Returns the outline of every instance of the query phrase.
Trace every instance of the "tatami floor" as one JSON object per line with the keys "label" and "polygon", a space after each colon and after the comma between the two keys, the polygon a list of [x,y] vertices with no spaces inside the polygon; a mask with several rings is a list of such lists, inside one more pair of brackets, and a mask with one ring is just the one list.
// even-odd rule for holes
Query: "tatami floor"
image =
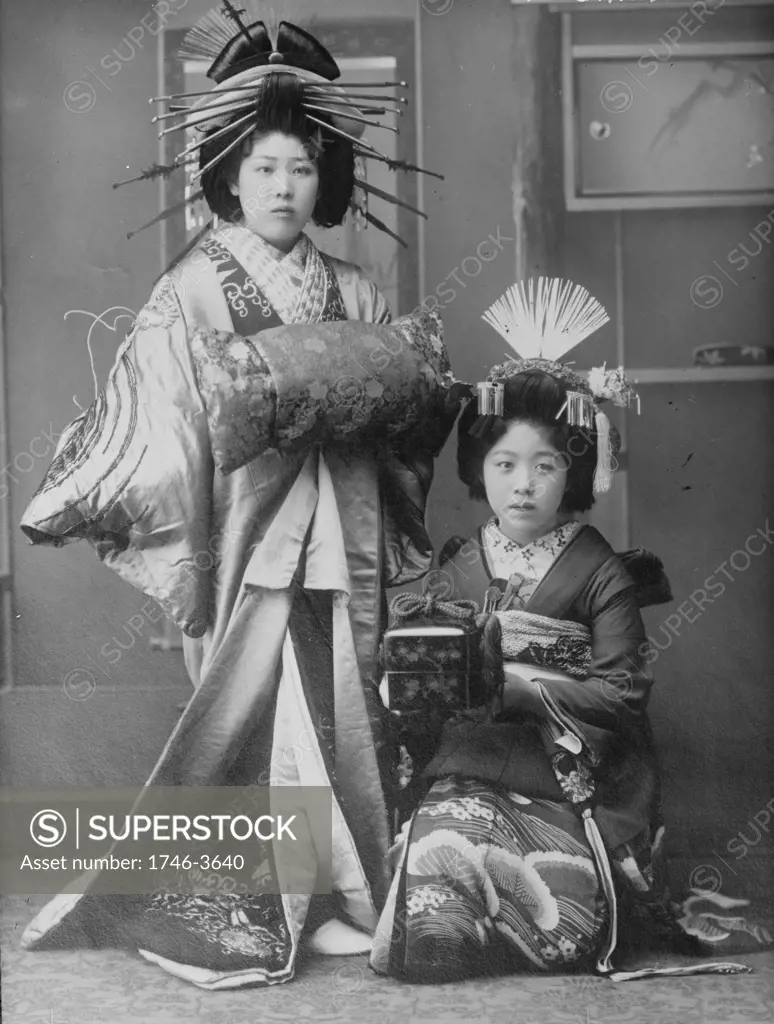
{"label": "tatami floor", "polygon": [[18,935],[45,898],[5,897],[0,916],[3,1024],[262,1024],[268,1022],[331,1024],[408,1024],[473,1021],[483,1024],[755,1024],[774,1021],[774,953],[738,958],[754,967],[753,975],[653,979],[618,983],[593,977],[552,978],[509,977],[433,986],[408,985],[372,974],[364,958],[319,958],[302,963],[293,982],[268,989],[205,992],[168,975],[131,952],[116,950],[83,950],[31,953],[18,949]]}
{"label": "tatami floor", "polygon": [[[25,952],[19,949],[19,935],[47,897],[12,896],[0,899],[0,965],[2,976],[2,1024],[258,1024],[280,1022],[327,1024],[416,1024],[423,1022],[473,1021],[491,1024],[751,1024],[774,1021],[774,952],[734,958],[753,965],[756,973],[737,976],[701,976],[616,983],[595,977],[508,977],[437,986],[413,986],[373,975],[364,958],[316,959],[300,963],[294,981],[274,988],[211,993],[169,976],[131,951],[86,949],[61,952]],[[133,692],[100,689],[88,701],[77,703],[62,697],[61,688],[45,687],[9,693],[0,700],[0,746],[3,751],[2,784],[11,788],[135,784],[143,781],[179,714],[179,704],[191,692],[163,687]],[[774,907],[762,919],[774,924]]]}

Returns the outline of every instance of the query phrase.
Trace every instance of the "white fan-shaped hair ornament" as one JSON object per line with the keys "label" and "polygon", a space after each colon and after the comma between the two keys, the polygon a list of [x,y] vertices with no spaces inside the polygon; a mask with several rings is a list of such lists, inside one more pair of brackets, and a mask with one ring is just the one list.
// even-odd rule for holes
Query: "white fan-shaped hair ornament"
{"label": "white fan-shaped hair ornament", "polygon": [[567,385],[566,399],[556,418],[565,415],[569,426],[595,430],[597,445],[597,464],[594,477],[594,491],[609,491],[615,466],[613,432],[608,416],[599,408],[600,401],[611,400],[616,406],[627,406],[636,398],[639,412],[639,397],[624,377],[623,368],[608,371],[605,366],[589,371],[588,381],[558,360],[611,320],[604,307],[583,287],[559,278],[540,277],[514,284],[483,315],[483,319],[498,332],[518,358],[496,368],[490,373],[488,381],[477,384],[479,418],[471,429],[472,436],[483,437],[496,419],[504,414],[505,389],[502,381],[522,366],[543,369]]}
{"label": "white fan-shaped hair ornament", "polygon": [[608,322],[610,318],[602,305],[583,287],[562,279],[541,277],[515,284],[483,314],[483,319],[497,331],[521,359],[541,358],[556,361]]}

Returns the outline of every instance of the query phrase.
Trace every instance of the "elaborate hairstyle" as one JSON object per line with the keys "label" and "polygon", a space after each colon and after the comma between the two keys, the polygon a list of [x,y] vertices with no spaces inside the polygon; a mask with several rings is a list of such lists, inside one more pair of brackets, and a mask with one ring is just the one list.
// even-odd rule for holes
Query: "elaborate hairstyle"
{"label": "elaborate hairstyle", "polygon": [[[205,141],[200,150],[199,168],[208,168],[202,175],[202,191],[211,211],[224,220],[233,222],[242,218],[240,199],[232,193],[229,186],[237,176],[242,160],[250,153],[256,137],[277,132],[295,138],[308,148],[316,163],[320,181],[317,201],[312,216],[314,223],[322,227],[331,227],[342,223],[351,202],[355,177],[355,163],[352,143],[310,123],[304,104],[304,83],[291,73],[278,73],[266,77],[256,100],[255,131],[234,148],[230,148],[243,130],[240,126],[210,142]],[[216,160],[217,156],[225,151],[224,159]],[[208,135],[219,133],[216,127]]]}
{"label": "elaborate hairstyle", "polygon": [[320,177],[319,199],[311,219],[322,228],[341,224],[348,208],[362,221],[389,235],[405,247],[407,243],[369,210],[370,197],[407,209],[426,219],[426,214],[397,196],[368,182],[365,161],[374,159],[393,169],[429,174],[442,180],[444,176],[401,159],[392,159],[361,138],[367,126],[399,134],[397,126],[373,118],[392,112],[402,116],[408,98],[383,90],[408,88],[405,81],[340,83],[340,71],[330,52],[308,32],[286,21],[279,22],[272,41],[256,0],[242,0],[250,11],[227,0],[204,16],[185,36],[179,55],[183,60],[209,58],[208,75],[215,87],[153,97],[151,101],[170,105],[152,118],[152,123],[175,121],[159,132],[159,138],[191,128],[197,136],[166,164],[156,163],[139,174],[113,184],[114,189],[141,180],[167,177],[181,167],[189,167],[189,186],[201,179],[201,188],[187,190],[186,197],[127,235],[131,237],[203,197],[216,215],[230,221],[240,218],[241,206],[228,187],[238,161],[258,133],[277,131],[311,143],[316,152]]}
{"label": "elaborate hairstyle", "polygon": [[513,421],[522,421],[547,430],[553,445],[561,455],[563,466],[567,468],[566,488],[559,511],[566,513],[585,512],[594,504],[594,476],[597,463],[597,434],[593,428],[569,425],[565,416],[557,417],[565,405],[569,388],[566,382],[543,370],[527,369],[503,380],[503,415],[495,417],[482,437],[470,431],[480,416],[475,402],[469,402],[459,421],[457,462],[459,479],[468,486],[470,498],[486,501],[486,494],[483,481],[483,464],[487,454]]}

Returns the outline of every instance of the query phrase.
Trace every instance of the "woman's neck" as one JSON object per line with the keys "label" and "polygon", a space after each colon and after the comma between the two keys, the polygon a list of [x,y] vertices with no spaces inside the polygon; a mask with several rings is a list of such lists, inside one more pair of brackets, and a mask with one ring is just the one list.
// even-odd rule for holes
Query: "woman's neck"
{"label": "woman's neck", "polygon": [[529,544],[552,532],[562,525],[570,521],[571,517],[564,514],[556,516],[552,521],[534,526],[527,524],[521,525],[503,521],[501,517],[497,517],[497,526],[501,533],[510,540],[522,546]]}
{"label": "woman's neck", "polygon": [[250,233],[250,235],[259,240],[272,252],[277,254],[280,258],[289,254],[295,248],[304,233],[302,231],[291,240],[287,241],[275,241],[267,239],[251,227],[245,220],[238,222],[238,226]]}
{"label": "woman's neck", "polygon": [[262,239],[268,245],[284,255],[289,254],[296,246],[302,234],[298,234],[292,241],[279,243]]}

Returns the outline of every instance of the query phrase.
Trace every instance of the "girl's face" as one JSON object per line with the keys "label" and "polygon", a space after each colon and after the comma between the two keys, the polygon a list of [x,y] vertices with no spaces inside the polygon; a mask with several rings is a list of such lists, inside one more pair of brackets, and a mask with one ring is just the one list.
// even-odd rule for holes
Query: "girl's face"
{"label": "girl's face", "polygon": [[319,181],[317,167],[306,145],[298,138],[278,133],[273,133],[258,138],[253,144],[251,153],[242,160],[237,177],[230,185],[231,193],[239,198],[247,226],[276,248],[288,253],[310,219],[316,203]]}
{"label": "girl's face", "polygon": [[495,444],[485,458],[483,468],[484,485],[488,502],[499,521],[500,529],[511,539],[521,544],[528,543],[553,529],[567,518],[558,511],[565,491],[567,474],[567,469],[550,439],[550,433],[546,428],[516,420],[510,422],[506,432]]}

